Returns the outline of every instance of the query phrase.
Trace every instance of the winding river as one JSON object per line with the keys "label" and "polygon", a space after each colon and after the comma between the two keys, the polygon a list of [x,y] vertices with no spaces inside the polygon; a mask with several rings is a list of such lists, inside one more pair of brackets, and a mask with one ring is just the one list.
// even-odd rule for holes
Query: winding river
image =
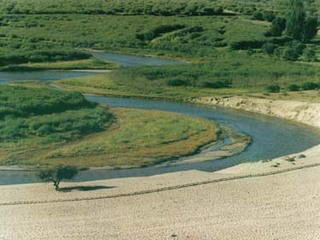
{"label": "winding river", "polygon": [[[212,172],[221,169],[233,166],[241,163],[262,160],[266,160],[305,150],[316,145],[320,144],[320,131],[314,128],[281,119],[255,114],[220,108],[215,108],[192,104],[165,101],[130,98],[102,97],[97,96],[85,96],[90,101],[102,104],[107,104],[113,107],[128,107],[159,110],[186,114],[212,120],[238,130],[251,136],[253,140],[252,144],[243,152],[237,155],[219,160],[206,161],[165,167],[161,166],[157,166],[135,169],[127,169],[111,170],[103,169],[83,171],[74,181],[87,181],[103,179],[143,176],[149,176],[171,172],[191,170],[193,169]],[[16,80],[31,80],[50,81],[94,74],[85,72],[56,71],[46,71],[42,72],[35,72],[13,73],[0,72],[0,83],[4,84]],[[95,53],[96,57],[115,61],[121,64],[125,67],[130,67],[145,64],[151,65],[178,64],[179,62],[170,60],[158,59],[147,57],[140,57],[116,54]],[[37,180],[32,172],[24,171],[0,171],[0,184],[16,184],[36,182]]]}

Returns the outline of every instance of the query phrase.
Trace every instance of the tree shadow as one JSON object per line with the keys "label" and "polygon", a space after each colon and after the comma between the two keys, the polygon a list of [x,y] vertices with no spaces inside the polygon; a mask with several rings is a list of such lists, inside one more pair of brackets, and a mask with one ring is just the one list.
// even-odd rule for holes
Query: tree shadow
{"label": "tree shadow", "polygon": [[68,187],[60,188],[59,190],[60,192],[64,192],[81,191],[93,191],[98,190],[109,189],[116,188],[113,186],[77,186],[73,187]]}

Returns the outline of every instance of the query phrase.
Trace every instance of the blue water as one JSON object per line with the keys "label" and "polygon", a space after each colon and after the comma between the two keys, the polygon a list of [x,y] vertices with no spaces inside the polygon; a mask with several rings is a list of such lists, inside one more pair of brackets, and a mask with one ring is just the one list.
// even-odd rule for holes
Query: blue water
{"label": "blue water", "polygon": [[7,84],[11,82],[18,81],[30,81],[28,80],[37,81],[42,81],[47,82],[64,79],[73,78],[83,76],[93,75],[94,73],[83,72],[61,71],[34,71],[30,72],[0,72],[0,84]]}
{"label": "blue water", "polygon": [[126,67],[130,67],[142,65],[156,66],[167,65],[178,64],[182,64],[182,62],[174,60],[163,59],[148,57],[135,56],[131,55],[115,54],[108,53],[94,52],[95,53],[90,53],[97,58],[106,60],[110,60],[119,63],[121,66]]}

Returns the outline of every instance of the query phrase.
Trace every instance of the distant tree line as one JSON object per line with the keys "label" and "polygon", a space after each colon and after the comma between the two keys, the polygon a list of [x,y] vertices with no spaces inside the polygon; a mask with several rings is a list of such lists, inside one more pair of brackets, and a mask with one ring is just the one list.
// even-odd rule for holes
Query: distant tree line
{"label": "distant tree line", "polygon": [[194,16],[215,15],[223,13],[223,8],[218,6],[213,2],[209,0],[174,0],[176,1],[168,0],[125,0],[127,1],[119,0],[57,0],[53,1],[43,0],[18,0],[14,1],[10,0],[3,0],[0,9],[3,12],[13,14],[59,14],[68,13],[91,14],[130,15],[151,15],[168,16],[179,15]]}

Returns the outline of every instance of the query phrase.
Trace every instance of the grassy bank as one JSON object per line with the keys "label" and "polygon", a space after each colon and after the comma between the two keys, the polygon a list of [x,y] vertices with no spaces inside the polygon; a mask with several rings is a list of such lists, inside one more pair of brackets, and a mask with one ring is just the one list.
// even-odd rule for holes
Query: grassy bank
{"label": "grassy bank", "polygon": [[1,71],[33,71],[56,70],[113,70],[119,68],[118,64],[112,62],[108,62],[93,58],[89,58],[91,59],[78,60],[68,61],[48,62],[36,63],[32,63],[16,65],[11,65],[4,67],[0,68]]}

